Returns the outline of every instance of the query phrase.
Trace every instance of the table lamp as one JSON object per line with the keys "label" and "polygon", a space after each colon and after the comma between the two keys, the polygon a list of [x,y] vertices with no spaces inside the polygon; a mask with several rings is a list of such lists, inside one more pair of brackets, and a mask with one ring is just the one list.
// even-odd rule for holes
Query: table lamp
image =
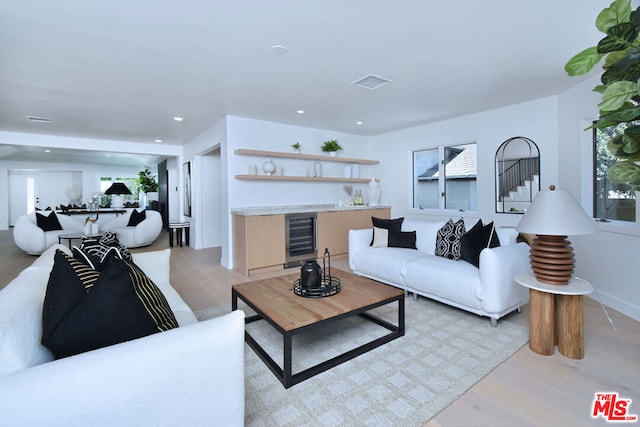
{"label": "table lamp", "polygon": [[121,182],[114,182],[105,192],[104,194],[111,195],[111,208],[118,209],[123,209],[123,195],[128,194],[128,195],[132,194],[125,184]]}
{"label": "table lamp", "polygon": [[530,263],[536,279],[540,282],[555,285],[566,285],[571,280],[575,266],[575,260],[574,251],[566,237],[572,235],[580,235],[596,233],[598,229],[594,222],[576,201],[569,192],[562,190],[556,190],[554,186],[550,186],[550,191],[542,191],[537,194],[516,228],[519,232],[537,235],[530,246]]}

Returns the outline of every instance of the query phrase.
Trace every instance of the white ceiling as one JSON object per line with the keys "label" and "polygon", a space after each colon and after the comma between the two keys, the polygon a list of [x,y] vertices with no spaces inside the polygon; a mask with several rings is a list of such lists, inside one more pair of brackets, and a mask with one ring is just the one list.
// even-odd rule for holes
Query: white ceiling
{"label": "white ceiling", "polygon": [[[595,17],[610,1],[561,0],[403,0],[395,1],[369,0],[236,0],[232,1],[194,0],[93,0],[5,0],[0,8],[0,130],[7,131],[154,143],[157,138],[169,144],[183,144],[226,115],[238,116],[364,135],[372,135],[557,94],[582,80],[566,76],[562,67],[573,54],[598,42],[602,35],[594,28]],[[370,73],[393,80],[375,91],[349,84]],[[24,116],[51,117],[52,124],[31,123]],[[272,52],[272,45],[285,45],[287,53],[279,56]],[[183,123],[172,120],[174,116],[184,117]]]}

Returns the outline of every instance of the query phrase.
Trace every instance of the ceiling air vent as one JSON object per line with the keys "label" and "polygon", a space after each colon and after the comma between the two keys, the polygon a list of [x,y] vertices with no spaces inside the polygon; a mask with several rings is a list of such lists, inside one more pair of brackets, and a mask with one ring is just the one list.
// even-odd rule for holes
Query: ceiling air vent
{"label": "ceiling air vent", "polygon": [[378,76],[371,74],[363,77],[351,83],[353,85],[372,90],[376,89],[386,84],[391,82],[391,80]]}
{"label": "ceiling air vent", "polygon": [[43,117],[31,116],[25,116],[28,120],[34,122],[39,123],[50,124],[52,123],[52,119]]}

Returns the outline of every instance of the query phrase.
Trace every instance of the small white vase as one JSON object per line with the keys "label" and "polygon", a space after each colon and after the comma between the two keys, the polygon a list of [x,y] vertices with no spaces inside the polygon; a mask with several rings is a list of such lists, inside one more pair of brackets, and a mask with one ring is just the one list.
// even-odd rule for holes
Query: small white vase
{"label": "small white vase", "polygon": [[337,157],[337,151],[331,151],[333,152],[329,152],[329,156],[332,157]]}
{"label": "small white vase", "polygon": [[372,178],[367,189],[368,201],[369,206],[378,206],[381,193],[381,191],[377,182]]}
{"label": "small white vase", "polygon": [[273,175],[274,171],[275,171],[276,167],[275,165],[269,157],[264,163],[263,162],[262,168],[265,174],[269,175]]}

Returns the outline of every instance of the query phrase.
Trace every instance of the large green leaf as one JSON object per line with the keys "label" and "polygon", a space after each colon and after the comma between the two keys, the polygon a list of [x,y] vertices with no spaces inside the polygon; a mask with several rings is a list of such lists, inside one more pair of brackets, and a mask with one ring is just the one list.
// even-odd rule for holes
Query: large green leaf
{"label": "large green leaf", "polygon": [[640,183],[640,167],[634,163],[630,161],[621,161],[610,166],[608,170],[608,177],[611,182],[616,183],[632,183],[636,184]]}
{"label": "large green leaf", "polygon": [[640,126],[636,125],[627,128],[624,132],[622,140],[622,151],[628,155],[632,155],[640,153]]}
{"label": "large green leaf", "polygon": [[609,113],[601,114],[599,120],[591,127],[595,128],[602,129],[612,126],[614,126],[620,123],[632,121],[640,118],[640,107],[630,104],[620,109]]}
{"label": "large green leaf", "polygon": [[631,10],[631,0],[615,0],[610,6],[602,10],[596,19],[596,26],[601,32],[606,33],[609,28],[620,23],[628,21]]}
{"label": "large green leaf", "polygon": [[632,22],[625,22],[611,27],[607,32],[607,36],[600,41],[597,46],[597,52],[602,54],[615,51],[623,50],[631,46],[638,36],[638,29]]}
{"label": "large green leaf", "polygon": [[599,54],[596,47],[590,47],[575,55],[567,62],[564,68],[569,76],[576,76],[585,74],[591,70],[602,58],[604,54]]}
{"label": "large green leaf", "polygon": [[607,69],[613,67],[617,63],[629,53],[633,47],[629,46],[628,48],[623,50],[610,52],[610,53],[606,55],[603,67]]}
{"label": "large green leaf", "polygon": [[609,67],[603,74],[601,80],[605,85],[613,82],[625,80],[630,81],[638,81],[640,78],[640,47],[634,47],[625,55],[614,64]]}
{"label": "large green leaf", "polygon": [[640,153],[630,154],[625,153],[623,149],[622,140],[622,135],[619,135],[609,140],[607,147],[608,151],[615,157],[619,159],[633,161],[631,162],[640,161]]}
{"label": "large green leaf", "polygon": [[598,106],[601,111],[614,111],[620,108],[635,95],[638,94],[638,83],[626,81],[613,82],[607,87],[602,95],[602,99]]}
{"label": "large green leaf", "polygon": [[631,12],[630,17],[630,22],[632,22],[636,27],[640,28],[640,5],[635,11]]}

